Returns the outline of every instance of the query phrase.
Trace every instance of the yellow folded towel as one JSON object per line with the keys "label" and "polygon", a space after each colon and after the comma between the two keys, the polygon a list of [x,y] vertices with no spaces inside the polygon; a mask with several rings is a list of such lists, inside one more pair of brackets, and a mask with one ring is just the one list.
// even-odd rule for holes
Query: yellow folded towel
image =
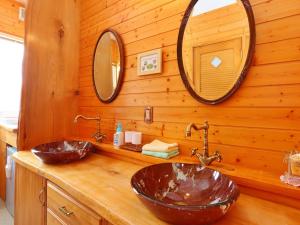
{"label": "yellow folded towel", "polygon": [[177,143],[173,143],[169,144],[158,140],[154,140],[154,141],[150,143],[143,146],[142,149],[144,151],[161,152],[171,152],[175,150],[178,150],[178,145]]}

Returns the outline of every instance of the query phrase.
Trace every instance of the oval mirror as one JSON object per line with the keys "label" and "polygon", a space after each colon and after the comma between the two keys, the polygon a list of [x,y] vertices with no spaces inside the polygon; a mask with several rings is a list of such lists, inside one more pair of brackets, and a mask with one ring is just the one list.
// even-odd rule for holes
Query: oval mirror
{"label": "oval mirror", "polygon": [[95,90],[98,97],[102,102],[106,103],[110,103],[116,98],[120,91],[123,79],[124,65],[124,53],[122,41],[119,35],[113,30],[107,28],[100,36],[97,43],[94,54],[93,67],[93,81]]}
{"label": "oval mirror", "polygon": [[251,6],[248,0],[192,0],[183,18],[179,33],[177,55],[178,53],[178,63],[181,76],[184,83],[191,95],[200,102],[208,104],[217,104],[227,99],[238,89],[245,77],[250,67],[254,52],[255,46],[255,27],[254,18]]}

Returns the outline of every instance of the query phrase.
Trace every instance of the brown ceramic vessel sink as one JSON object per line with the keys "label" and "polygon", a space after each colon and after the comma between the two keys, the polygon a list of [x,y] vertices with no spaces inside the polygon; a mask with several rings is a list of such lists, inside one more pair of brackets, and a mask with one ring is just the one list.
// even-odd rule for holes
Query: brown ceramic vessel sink
{"label": "brown ceramic vessel sink", "polygon": [[172,163],[166,163],[149,166],[140,170],[132,177],[131,182],[133,189],[141,201],[159,218],[171,224],[178,225],[205,225],[214,223],[227,213],[239,196],[239,190],[236,184],[226,176],[217,171],[197,165],[192,164]]}
{"label": "brown ceramic vessel sink", "polygon": [[40,159],[45,163],[51,164],[64,163],[69,163],[83,158],[91,151],[93,147],[91,143],[87,142],[77,141],[58,141],[60,142],[56,142],[45,144],[40,145],[31,150],[33,151],[32,152]]}

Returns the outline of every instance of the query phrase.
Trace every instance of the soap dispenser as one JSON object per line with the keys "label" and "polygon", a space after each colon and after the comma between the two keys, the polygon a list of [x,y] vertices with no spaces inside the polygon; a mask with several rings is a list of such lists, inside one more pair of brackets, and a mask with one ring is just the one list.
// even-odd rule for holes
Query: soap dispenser
{"label": "soap dispenser", "polygon": [[115,146],[119,147],[124,144],[124,134],[122,130],[122,124],[120,123],[119,122],[117,126],[116,133],[114,135],[114,143],[113,141],[114,146]]}

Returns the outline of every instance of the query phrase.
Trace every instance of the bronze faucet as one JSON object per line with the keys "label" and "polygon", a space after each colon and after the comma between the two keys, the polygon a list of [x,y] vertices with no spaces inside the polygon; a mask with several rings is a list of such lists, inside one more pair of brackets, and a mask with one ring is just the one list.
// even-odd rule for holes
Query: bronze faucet
{"label": "bronze faucet", "polygon": [[96,142],[102,142],[106,137],[106,135],[102,133],[101,134],[100,125],[101,118],[99,117],[91,118],[93,117],[86,117],[82,115],[77,115],[74,120],[74,123],[77,123],[79,118],[86,120],[96,120],[97,122],[97,129],[96,133],[91,136],[93,138],[95,138]]}
{"label": "bronze faucet", "polygon": [[192,128],[196,130],[196,131],[201,130],[203,130],[204,137],[203,140],[203,154],[202,154],[198,152],[198,148],[193,148],[192,151],[192,156],[197,156],[202,166],[206,166],[210,165],[213,161],[218,160],[216,161],[221,162],[222,158],[220,152],[216,151],[213,155],[209,156],[208,143],[208,133],[209,125],[207,121],[203,125],[199,127],[197,126],[193,123],[189,124],[186,129],[186,137],[190,137]]}

